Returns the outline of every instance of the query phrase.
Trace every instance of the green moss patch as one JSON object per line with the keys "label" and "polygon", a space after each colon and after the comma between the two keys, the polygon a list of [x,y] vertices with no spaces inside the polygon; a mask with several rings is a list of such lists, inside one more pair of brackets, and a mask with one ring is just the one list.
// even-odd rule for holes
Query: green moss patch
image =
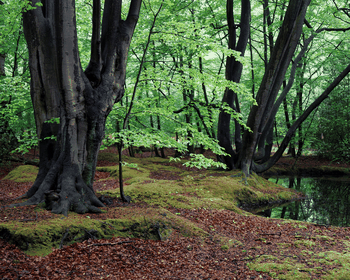
{"label": "green moss patch", "polygon": [[[294,199],[299,195],[288,189],[283,188],[254,174],[247,181],[243,180],[240,171],[229,172],[214,170],[198,171],[189,171],[178,165],[172,165],[167,159],[155,158],[140,159],[126,157],[125,161],[129,163],[123,167],[124,192],[132,198],[133,207],[123,206],[105,209],[108,215],[87,214],[79,215],[70,212],[68,218],[57,215],[42,221],[9,221],[0,223],[0,236],[32,255],[46,255],[54,248],[64,246],[90,238],[109,238],[114,236],[143,238],[150,239],[167,239],[175,232],[184,236],[205,238],[212,234],[199,224],[191,221],[169,209],[222,209],[229,210],[239,213],[243,212],[238,206],[242,204],[264,204],[274,201]],[[33,182],[38,172],[37,166],[18,166],[4,179],[18,182]],[[242,244],[227,236],[216,237],[223,251]],[[110,173],[108,179],[118,180],[119,166],[111,166],[97,167],[97,171]],[[101,153],[98,159],[108,162],[118,162],[117,154]],[[97,195],[105,195],[111,197],[119,197],[119,188],[99,191]],[[36,211],[44,211],[38,207]]]}
{"label": "green moss patch", "polygon": [[[310,279],[309,275],[307,272],[305,265],[300,264],[294,261],[293,262],[293,258],[286,258],[283,262],[277,263],[277,257],[266,255],[259,257],[255,262],[248,263],[248,267],[257,271],[266,272],[272,277],[276,279],[284,279],[288,280],[303,279]],[[273,260],[273,262],[270,261]]]}
{"label": "green moss patch", "polygon": [[102,220],[98,219],[98,214],[93,217],[87,214],[79,215],[71,212],[67,218],[56,214],[57,218],[38,222],[9,222],[0,224],[0,236],[10,243],[14,244],[29,255],[48,255],[53,249],[90,239],[110,238],[116,236],[123,237],[153,239],[154,240],[164,240],[170,237],[175,228],[179,232],[184,236],[190,236],[205,237],[209,234],[189,220],[174,214],[165,209],[159,209],[151,208],[147,209],[131,208],[122,208],[118,209],[109,209],[109,216],[116,217]]}
{"label": "green moss patch", "polygon": [[12,181],[20,183],[21,182],[34,182],[36,178],[39,168],[35,166],[29,165],[23,165],[19,166],[10,172],[9,173],[6,177],[3,178],[3,180],[12,180]]}
{"label": "green moss patch", "polygon": [[[146,168],[142,167],[134,168],[124,167],[123,176],[126,180],[125,192],[137,203],[144,202],[150,205],[163,207],[192,208],[196,208],[201,207],[217,209],[224,209],[240,211],[237,206],[241,204],[252,205],[266,204],[275,201],[296,199],[297,194],[287,189],[283,188],[256,175],[252,175],[248,181],[248,185],[239,177],[232,177],[229,173],[225,176],[216,176],[199,174],[195,176],[190,175],[190,172],[179,171],[175,167],[176,176],[180,179],[174,180],[160,179],[150,178],[151,172],[148,170],[152,170],[156,167],[152,164]],[[110,172],[111,176],[117,176],[118,172],[118,167],[115,166],[111,167],[98,167],[98,171]],[[119,189],[102,191],[101,194],[117,197],[119,196]]]}
{"label": "green moss patch", "polygon": [[[257,271],[265,272],[275,279],[315,279],[310,276],[312,274],[319,274],[321,279],[326,279],[330,280],[337,279],[350,279],[350,252],[347,251],[342,253],[334,251],[326,251],[315,255],[314,252],[306,250],[302,250],[301,253],[305,258],[300,258],[300,256],[286,256],[282,254],[281,258],[271,255],[264,255],[260,257],[248,264],[248,267]],[[303,245],[311,249],[315,246],[315,242],[305,240],[295,241],[296,246]],[[282,248],[287,245],[281,244]]]}

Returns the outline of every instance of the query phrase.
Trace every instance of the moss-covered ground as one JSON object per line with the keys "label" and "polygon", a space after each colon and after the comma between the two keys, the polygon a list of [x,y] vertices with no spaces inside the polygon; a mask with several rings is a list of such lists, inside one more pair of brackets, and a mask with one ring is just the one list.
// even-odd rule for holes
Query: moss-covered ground
{"label": "moss-covered ground", "polygon": [[[99,214],[81,214],[69,213],[68,217],[53,214],[45,210],[43,205],[2,209],[0,216],[0,238],[16,245],[28,255],[47,255],[55,248],[60,248],[89,239],[97,239],[117,237],[162,240],[173,240],[180,236],[188,238],[194,238],[203,244],[214,241],[224,254],[236,254],[249,268],[267,274],[274,279],[350,279],[350,232],[348,228],[324,227],[301,222],[263,218],[244,211],[239,206],[262,206],[274,203],[280,203],[301,198],[301,194],[268,181],[253,173],[246,181],[239,171],[223,171],[214,169],[200,170],[185,168],[179,163],[170,163],[168,159],[154,158],[123,158],[128,164],[123,167],[124,192],[132,198],[131,204],[122,203],[119,198],[118,168],[117,164],[119,160],[115,153],[100,153],[94,186],[96,193],[110,204]],[[38,168],[24,165],[12,170],[1,182],[2,206],[13,202],[20,188],[23,195],[34,180]]]}

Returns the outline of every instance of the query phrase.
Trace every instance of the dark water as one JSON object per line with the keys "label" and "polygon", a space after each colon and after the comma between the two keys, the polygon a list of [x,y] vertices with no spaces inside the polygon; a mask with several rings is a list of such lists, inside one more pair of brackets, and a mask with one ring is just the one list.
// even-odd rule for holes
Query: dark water
{"label": "dark water", "polygon": [[264,214],[273,218],[281,218],[297,220],[311,222],[324,225],[346,226],[350,226],[350,178],[301,178],[285,177],[283,178],[269,178],[269,180],[288,188],[293,188],[303,192],[307,197],[306,199],[293,202],[287,205],[264,211]]}

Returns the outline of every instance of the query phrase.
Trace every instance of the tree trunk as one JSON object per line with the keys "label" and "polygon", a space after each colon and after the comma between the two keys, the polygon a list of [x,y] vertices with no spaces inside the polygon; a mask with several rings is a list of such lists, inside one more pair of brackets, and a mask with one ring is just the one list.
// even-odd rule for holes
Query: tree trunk
{"label": "tree trunk", "polygon": [[6,54],[4,54],[0,53],[0,77],[3,76],[5,76],[5,62]]}
{"label": "tree trunk", "polygon": [[[25,37],[28,45],[31,77],[31,95],[34,109],[37,132],[40,142],[40,163],[38,175],[33,185],[25,195],[30,198],[21,205],[39,204],[46,199],[47,205],[54,213],[67,215],[70,209],[78,213],[93,212],[99,212],[103,204],[96,196],[92,188],[100,145],[104,136],[105,124],[106,119],[114,103],[119,101],[124,93],[125,74],[127,53],[140,10],[141,0],[131,0],[128,16],[125,21],[121,19],[121,1],[106,0],[102,24],[102,32],[100,32],[100,15],[101,7],[100,0],[93,0],[93,25],[90,62],[85,72],[82,69],[79,57],[76,25],[75,2],[66,0],[55,1],[43,1],[43,6],[26,12],[23,16]],[[32,0],[33,6],[40,1]]]}
{"label": "tree trunk", "polygon": [[263,136],[263,132],[270,117],[278,93],[283,81],[285,74],[290,63],[300,37],[305,16],[310,0],[296,0],[289,3],[281,29],[275,45],[268,65],[258,91],[256,100],[258,105],[254,105],[251,110],[248,118],[247,125],[253,132],[249,132],[248,130],[244,131],[242,152],[240,154],[238,164],[246,176],[250,174],[256,148],[259,138]]}
{"label": "tree trunk", "polygon": [[[228,24],[229,40],[229,48],[240,52],[243,57],[248,42],[250,30],[250,16],[251,10],[250,5],[250,1],[241,1],[241,11],[240,34],[239,39],[236,46],[236,26],[234,22],[233,7],[233,0],[227,0],[226,11]],[[217,135],[220,146],[224,148],[226,153],[230,156],[223,157],[228,168],[231,169],[235,168],[235,160],[236,154],[233,149],[232,144],[231,130],[230,126],[231,120],[231,114],[223,110],[219,113],[218,128],[218,133]],[[226,61],[226,79],[238,83],[241,77],[243,65],[232,56],[229,56]],[[230,89],[226,88],[222,102],[227,105],[235,111],[239,113],[239,104],[237,101],[237,94]],[[240,150],[241,136],[239,123],[235,121],[235,136],[236,150]]]}
{"label": "tree trunk", "polygon": [[287,147],[295,132],[302,122],[306,120],[309,115],[324,101],[333,90],[350,72],[350,63],[333,81],[317,99],[311,104],[309,106],[300,116],[293,124],[287,132],[279,148],[273,156],[269,158],[269,160],[262,164],[257,164],[253,163],[253,170],[258,173],[266,171],[274,165],[282,155],[284,151]]}

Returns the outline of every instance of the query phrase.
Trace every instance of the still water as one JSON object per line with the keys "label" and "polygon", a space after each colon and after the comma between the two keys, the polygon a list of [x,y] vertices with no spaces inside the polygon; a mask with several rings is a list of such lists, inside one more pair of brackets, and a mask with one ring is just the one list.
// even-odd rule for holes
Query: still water
{"label": "still water", "polygon": [[269,180],[288,188],[293,188],[303,192],[307,198],[303,200],[293,202],[287,205],[264,211],[264,214],[273,218],[280,218],[297,220],[311,222],[324,225],[346,226],[350,226],[350,178],[346,177],[337,178],[333,177],[321,178],[279,177],[281,178],[269,178]]}

